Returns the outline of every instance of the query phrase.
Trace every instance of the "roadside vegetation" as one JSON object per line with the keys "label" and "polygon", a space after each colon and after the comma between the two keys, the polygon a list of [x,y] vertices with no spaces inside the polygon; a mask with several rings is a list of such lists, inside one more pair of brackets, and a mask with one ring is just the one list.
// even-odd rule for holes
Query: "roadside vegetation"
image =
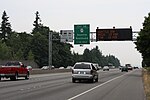
{"label": "roadside vegetation", "polygon": [[137,41],[135,42],[137,50],[141,53],[143,59],[142,63],[143,71],[143,80],[145,92],[147,100],[150,100],[150,12],[146,18],[145,16],[145,19],[143,23],[143,29],[141,29],[141,30],[138,37],[137,36]]}
{"label": "roadside vegetation", "polygon": [[143,71],[143,77],[144,87],[146,98],[146,100],[150,100],[150,68],[144,68]]}
{"label": "roadside vegetation", "polygon": [[53,33],[52,37],[58,40],[52,40],[53,44],[52,45],[52,65],[56,67],[65,67],[75,65],[73,64],[79,61],[86,61],[90,62],[97,63],[101,66],[105,66],[106,65],[111,64],[117,67],[120,65],[120,61],[114,56],[112,55],[108,55],[104,56],[97,46],[91,50],[87,49],[85,49],[83,54],[79,54],[71,51],[71,47],[72,49],[74,47],[69,43],[63,43],[59,41],[60,37],[60,33],[52,30],[51,31],[49,27],[43,25],[41,21],[40,15],[38,11],[35,14],[35,19],[33,22],[33,28],[31,32],[32,33],[23,32],[19,32],[13,31],[13,30],[9,21],[9,17],[7,15],[5,10],[2,15],[2,21],[0,24],[0,60],[25,60],[33,61],[39,66],[37,67],[47,66],[48,64],[48,59],[49,37],[49,33],[51,32]]}

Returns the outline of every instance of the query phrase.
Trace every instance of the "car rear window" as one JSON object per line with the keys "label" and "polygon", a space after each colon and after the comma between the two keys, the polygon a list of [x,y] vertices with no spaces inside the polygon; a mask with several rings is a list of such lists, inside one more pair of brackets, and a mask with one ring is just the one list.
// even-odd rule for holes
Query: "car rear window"
{"label": "car rear window", "polygon": [[88,64],[76,64],[74,67],[74,69],[91,69],[90,65]]}
{"label": "car rear window", "polygon": [[19,66],[20,65],[19,62],[8,62],[8,64],[7,62],[5,66]]}

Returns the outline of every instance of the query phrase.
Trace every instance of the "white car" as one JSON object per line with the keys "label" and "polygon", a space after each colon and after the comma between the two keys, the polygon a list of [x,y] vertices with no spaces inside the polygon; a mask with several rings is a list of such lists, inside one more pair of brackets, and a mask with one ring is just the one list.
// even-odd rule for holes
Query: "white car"
{"label": "white car", "polygon": [[66,70],[67,69],[72,69],[72,66],[67,66]]}
{"label": "white car", "polygon": [[103,71],[109,71],[109,67],[108,66],[104,66],[103,69]]}
{"label": "white car", "polygon": [[51,68],[48,66],[44,66],[40,69],[45,70],[47,70]]}
{"label": "white car", "polygon": [[75,83],[77,79],[78,81],[83,80],[89,80],[91,82],[95,82],[93,81],[98,82],[98,74],[97,69],[92,63],[84,62],[79,62],[75,64],[72,70],[72,82]]}
{"label": "white car", "polygon": [[59,69],[66,69],[63,67],[59,67]]}

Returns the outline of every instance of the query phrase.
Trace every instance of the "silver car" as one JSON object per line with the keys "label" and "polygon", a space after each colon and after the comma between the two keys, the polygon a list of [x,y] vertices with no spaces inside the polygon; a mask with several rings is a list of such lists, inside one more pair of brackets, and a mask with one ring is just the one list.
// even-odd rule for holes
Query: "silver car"
{"label": "silver car", "polygon": [[79,62],[75,64],[72,70],[72,82],[75,83],[77,79],[78,80],[80,81],[81,80],[89,80],[91,82],[95,82],[93,81],[98,82],[98,73],[96,68],[92,63],[84,62]]}

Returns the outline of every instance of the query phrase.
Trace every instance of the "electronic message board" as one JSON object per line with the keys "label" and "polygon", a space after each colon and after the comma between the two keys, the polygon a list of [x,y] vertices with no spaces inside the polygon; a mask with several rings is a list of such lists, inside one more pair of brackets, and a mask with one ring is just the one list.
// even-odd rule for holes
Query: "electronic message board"
{"label": "electronic message board", "polygon": [[98,29],[97,27],[96,32],[96,41],[119,41],[132,40],[132,28],[124,28],[114,29],[116,28],[110,29]]}

